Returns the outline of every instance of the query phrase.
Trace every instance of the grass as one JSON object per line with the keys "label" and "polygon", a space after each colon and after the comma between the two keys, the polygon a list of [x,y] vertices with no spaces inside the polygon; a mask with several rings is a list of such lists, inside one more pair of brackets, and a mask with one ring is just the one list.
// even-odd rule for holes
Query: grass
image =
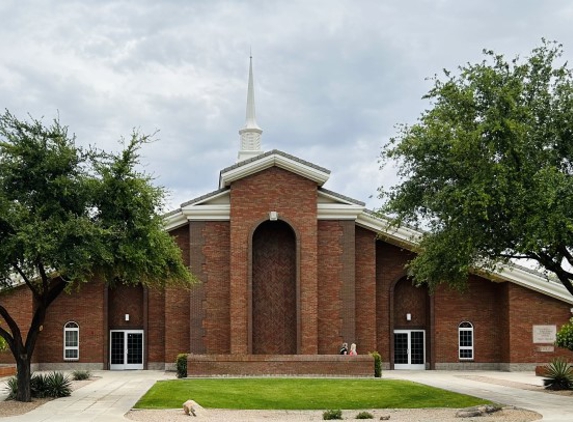
{"label": "grass", "polygon": [[188,399],[193,399],[206,408],[237,409],[259,409],[316,410],[333,408],[348,409],[381,408],[429,408],[436,407],[459,408],[491,403],[484,400],[439,389],[407,381],[376,379],[327,379],[297,378],[241,378],[237,379],[203,379],[159,381],[139,400],[135,407],[151,409],[178,408]]}

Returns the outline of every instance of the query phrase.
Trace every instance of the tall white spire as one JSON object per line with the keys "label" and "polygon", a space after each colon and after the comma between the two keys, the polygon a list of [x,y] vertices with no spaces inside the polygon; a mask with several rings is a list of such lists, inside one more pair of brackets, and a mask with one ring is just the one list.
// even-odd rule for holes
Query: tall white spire
{"label": "tall white spire", "polygon": [[248,86],[247,100],[246,117],[246,122],[243,128],[239,130],[240,138],[241,143],[237,161],[242,161],[260,154],[262,152],[261,147],[261,139],[262,129],[256,124],[255,106],[252,65],[252,54],[250,57]]}

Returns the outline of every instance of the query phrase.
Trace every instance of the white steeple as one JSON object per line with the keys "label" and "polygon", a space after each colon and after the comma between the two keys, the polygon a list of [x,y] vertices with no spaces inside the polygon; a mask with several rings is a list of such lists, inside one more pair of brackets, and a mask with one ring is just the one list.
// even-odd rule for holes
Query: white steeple
{"label": "white steeple", "polygon": [[261,138],[262,130],[256,123],[253,80],[252,63],[252,54],[250,60],[248,86],[246,116],[246,122],[243,128],[239,130],[240,138],[241,143],[237,161],[239,162],[258,155],[262,152],[261,147]]}

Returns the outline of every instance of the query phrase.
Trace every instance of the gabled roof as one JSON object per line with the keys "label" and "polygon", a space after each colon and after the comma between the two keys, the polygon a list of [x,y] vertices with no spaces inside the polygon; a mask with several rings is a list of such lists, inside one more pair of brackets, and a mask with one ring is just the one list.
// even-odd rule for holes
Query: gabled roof
{"label": "gabled roof", "polygon": [[321,187],[327,181],[331,171],[281,151],[275,149],[240,162],[234,165],[221,170],[220,175],[219,187],[223,188],[227,187],[233,182],[271,167],[276,166],[284,169],[314,181]]}

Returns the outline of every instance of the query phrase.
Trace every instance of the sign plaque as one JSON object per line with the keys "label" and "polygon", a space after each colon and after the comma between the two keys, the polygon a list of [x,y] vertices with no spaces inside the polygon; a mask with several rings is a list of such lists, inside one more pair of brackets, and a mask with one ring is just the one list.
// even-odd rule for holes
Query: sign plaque
{"label": "sign plaque", "polygon": [[546,344],[548,343],[553,344],[556,340],[556,334],[557,330],[556,325],[533,325],[533,344]]}

